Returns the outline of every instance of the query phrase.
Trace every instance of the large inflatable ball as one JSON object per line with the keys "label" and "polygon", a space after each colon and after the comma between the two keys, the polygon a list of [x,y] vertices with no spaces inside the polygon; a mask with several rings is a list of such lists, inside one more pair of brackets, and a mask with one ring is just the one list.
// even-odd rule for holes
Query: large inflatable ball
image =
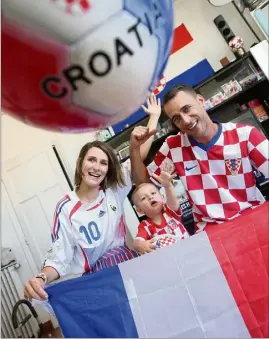
{"label": "large inflatable ball", "polygon": [[56,131],[77,132],[95,129],[116,123],[136,111],[159,82],[168,59],[172,43],[173,23],[173,13],[172,0],[2,0],[2,111],[30,125]]}

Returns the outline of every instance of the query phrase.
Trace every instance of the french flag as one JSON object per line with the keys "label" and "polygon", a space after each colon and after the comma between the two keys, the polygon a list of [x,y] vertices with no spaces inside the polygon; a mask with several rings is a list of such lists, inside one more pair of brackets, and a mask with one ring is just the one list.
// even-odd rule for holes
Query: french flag
{"label": "french flag", "polygon": [[[185,24],[182,23],[174,29],[173,44],[167,66],[165,70],[163,79],[160,79],[160,84],[158,84],[155,93],[161,100],[166,92],[172,87],[177,84],[186,84],[190,86],[194,86],[206,79],[214,74],[214,70],[206,58],[199,50],[197,46],[197,41],[195,41]],[[126,125],[131,125],[146,116],[144,111],[140,108],[134,113],[126,119],[112,126],[115,134],[119,133],[124,129]]]}
{"label": "french flag", "polygon": [[239,217],[220,225],[209,226],[207,230],[175,244],[93,274],[58,283],[47,288],[50,303],[57,317],[64,337],[85,338],[107,337],[112,338],[231,338],[268,337],[268,229],[269,204],[266,203],[252,210],[248,210]]}

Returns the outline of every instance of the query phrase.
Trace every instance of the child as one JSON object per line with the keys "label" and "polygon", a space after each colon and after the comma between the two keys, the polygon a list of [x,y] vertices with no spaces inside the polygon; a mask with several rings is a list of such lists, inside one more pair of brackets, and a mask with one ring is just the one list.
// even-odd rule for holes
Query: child
{"label": "child", "polygon": [[136,207],[138,213],[145,214],[148,218],[140,223],[138,227],[138,232],[133,244],[136,251],[142,254],[148,253],[157,248],[156,244],[154,244],[158,238],[173,237],[177,239],[184,239],[190,237],[187,231],[181,223],[179,203],[176,197],[176,193],[172,181],[175,176],[164,170],[162,170],[160,176],[154,175],[153,176],[164,188],[167,200],[166,204],[157,187],[150,183],[143,183],[138,186],[133,193],[132,199]]}

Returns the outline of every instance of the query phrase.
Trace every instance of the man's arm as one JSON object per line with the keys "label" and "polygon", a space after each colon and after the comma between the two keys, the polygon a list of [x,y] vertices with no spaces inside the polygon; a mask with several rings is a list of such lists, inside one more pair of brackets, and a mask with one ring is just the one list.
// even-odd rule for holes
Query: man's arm
{"label": "man's arm", "polygon": [[[156,130],[157,125],[161,114],[161,108],[160,99],[157,100],[156,96],[152,93],[148,99],[147,102],[147,106],[146,108],[143,104],[142,106],[143,110],[149,115],[149,120],[147,126],[149,132],[157,131]],[[140,147],[140,151],[141,157],[143,161],[145,160],[148,154],[152,144],[154,137],[154,132]]]}
{"label": "man's arm", "polygon": [[163,163],[169,162],[172,167],[169,173],[175,173],[175,167],[169,155],[169,151],[170,149],[168,143],[165,141],[155,156],[152,162],[146,168],[141,158],[139,149],[140,145],[146,141],[150,137],[152,132],[145,130],[142,136],[139,132],[137,136],[137,132],[135,128],[131,134],[130,145],[130,157],[132,169],[132,177],[134,181],[137,185],[144,182],[149,182],[148,175],[152,176],[153,180],[152,180],[157,186],[161,186],[157,179],[153,179],[153,174],[160,175]]}
{"label": "man's arm", "polygon": [[145,143],[140,146],[140,152],[142,160],[143,161],[145,160],[148,154],[152,144],[156,130],[157,124],[158,124],[159,116],[152,115],[151,114],[147,125],[148,131],[153,133],[155,133],[151,135]]}
{"label": "man's arm", "polygon": [[[134,134],[135,130],[134,130],[131,137],[130,149],[130,153],[131,167],[132,178],[135,184],[138,185],[144,182],[149,182],[149,180],[147,176],[147,172],[141,156],[140,148],[140,144],[136,144],[136,140],[135,139],[136,135]],[[149,132],[145,133],[145,139],[148,135],[148,140],[150,137]],[[133,137],[134,141],[132,143],[132,139]]]}
{"label": "man's arm", "polygon": [[150,115],[147,127],[139,126],[134,128],[131,135],[130,142],[130,155],[132,176],[133,180],[137,185],[143,182],[149,181],[146,172],[146,168],[143,162],[147,156],[153,141],[153,137],[156,132],[156,127],[161,113],[161,109],[160,100],[157,100],[153,93],[147,101],[147,107],[143,106],[142,107],[146,113]]}
{"label": "man's arm", "polygon": [[250,132],[248,143],[249,156],[255,166],[265,177],[269,178],[269,142],[262,133],[260,133],[257,129],[253,127]]}

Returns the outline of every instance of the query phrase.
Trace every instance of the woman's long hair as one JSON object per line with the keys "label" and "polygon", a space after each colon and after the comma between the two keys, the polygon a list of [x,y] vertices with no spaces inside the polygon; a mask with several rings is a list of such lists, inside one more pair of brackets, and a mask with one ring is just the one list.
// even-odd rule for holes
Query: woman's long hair
{"label": "woman's long hair", "polygon": [[126,185],[120,163],[114,151],[111,146],[106,143],[99,141],[95,141],[85,144],[81,149],[76,164],[76,169],[74,179],[74,184],[77,189],[80,185],[82,180],[82,163],[89,149],[95,147],[100,149],[107,155],[108,159],[108,171],[105,177],[100,186],[104,189],[116,187],[117,185],[122,186]]}

